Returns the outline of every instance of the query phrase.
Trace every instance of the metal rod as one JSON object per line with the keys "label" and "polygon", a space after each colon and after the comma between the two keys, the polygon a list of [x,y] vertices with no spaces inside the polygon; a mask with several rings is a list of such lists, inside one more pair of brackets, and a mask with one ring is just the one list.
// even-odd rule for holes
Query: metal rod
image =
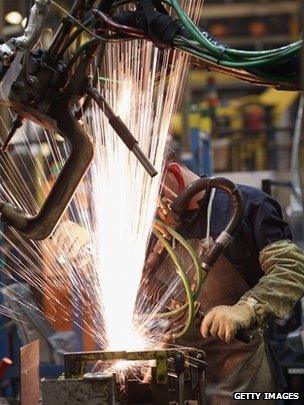
{"label": "metal rod", "polygon": [[184,405],[185,403],[185,379],[184,375],[185,369],[185,358],[184,354],[180,352],[181,353],[176,353],[174,357],[175,369],[177,375],[178,381],[178,405]]}
{"label": "metal rod", "polygon": [[31,216],[17,209],[9,203],[0,203],[1,220],[15,228],[28,238],[36,240],[43,240],[50,236],[62,216],[67,208],[78,186],[86,172],[93,158],[93,144],[91,138],[84,130],[75,118],[72,111],[72,106],[69,99],[63,99],[54,108],[53,115],[57,123],[58,132],[70,143],[72,151],[69,157],[39,212],[36,216]]}
{"label": "metal rod", "polygon": [[304,95],[302,94],[300,99],[294,132],[293,139],[291,158],[291,179],[293,191],[294,196],[298,203],[301,207],[303,212],[304,203],[303,194],[303,179],[301,175],[300,153],[303,134],[304,124]]}
{"label": "metal rod", "polygon": [[97,90],[90,86],[87,86],[84,91],[94,100],[104,113],[108,119],[110,124],[117,134],[125,144],[128,148],[137,158],[141,164],[145,169],[151,177],[157,176],[157,171],[148,159],[140,148],[137,141],[122,120],[117,116],[115,114],[109,105],[101,94]]}
{"label": "metal rod", "polygon": [[[65,48],[66,42],[69,38],[74,23],[65,16],[62,20],[60,25],[55,35],[47,53],[49,59],[55,58],[57,60],[58,55],[61,55],[61,50]],[[69,14],[76,18],[81,11],[85,6],[86,1],[82,0],[76,0],[73,5],[71,9]]]}

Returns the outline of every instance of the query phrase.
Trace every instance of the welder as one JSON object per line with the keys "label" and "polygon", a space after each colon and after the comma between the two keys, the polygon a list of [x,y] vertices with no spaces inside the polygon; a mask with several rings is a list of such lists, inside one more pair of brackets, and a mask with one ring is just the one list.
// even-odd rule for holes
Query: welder
{"label": "welder", "polygon": [[[283,220],[280,206],[276,201],[258,189],[240,185],[244,200],[244,211],[243,218],[233,241],[208,273],[201,293],[198,300],[206,314],[199,327],[195,328],[177,343],[193,347],[199,347],[206,351],[208,364],[207,373],[209,404],[227,404],[234,403],[233,392],[275,392],[281,390],[284,385],[284,378],[274,354],[268,344],[265,334],[267,322],[274,316],[283,318],[304,294],[304,254],[300,248],[292,242],[292,236],[287,223]],[[219,189],[214,194],[211,190],[195,196],[191,201],[187,211],[181,220],[180,234],[190,241],[202,258],[206,250],[206,232],[210,231],[211,240],[215,240],[225,227],[230,218],[231,208],[228,195]],[[175,175],[168,173],[166,182],[171,194],[181,193],[181,182],[185,188],[199,177],[183,166],[175,163]],[[248,345],[233,339],[239,329],[252,329],[252,339]],[[169,262],[164,261],[161,266],[169,266]]]}
{"label": "welder", "polygon": [[[208,364],[207,373],[207,385],[208,404],[227,404],[234,403],[233,392],[276,392],[281,390],[284,385],[284,378],[279,365],[268,344],[265,333],[267,323],[272,316],[284,317],[295,304],[304,295],[304,253],[293,241],[289,227],[282,217],[281,209],[278,203],[260,190],[246,186],[238,186],[244,195],[244,213],[243,218],[233,241],[208,273],[201,293],[198,299],[201,305],[201,310],[206,314],[199,326],[194,325],[190,333],[175,343],[182,345],[201,348],[206,352]],[[231,208],[229,199],[224,192],[210,190],[198,194],[191,200],[187,211],[180,220],[179,233],[191,242],[199,255],[203,256],[206,250],[206,233],[209,229],[211,240],[215,240],[224,228],[230,217]],[[165,176],[164,183],[171,196],[180,193],[183,188],[199,178],[183,165],[175,163],[175,174],[169,173]],[[77,235],[65,252],[76,258],[77,250],[89,242],[85,229],[79,228],[76,233],[70,230],[78,225],[64,222],[56,232],[54,237],[56,242],[69,239],[68,235]],[[239,329],[252,329],[252,338],[249,344],[235,340],[234,336]],[[170,260],[166,258],[160,267],[169,273],[174,270]]]}

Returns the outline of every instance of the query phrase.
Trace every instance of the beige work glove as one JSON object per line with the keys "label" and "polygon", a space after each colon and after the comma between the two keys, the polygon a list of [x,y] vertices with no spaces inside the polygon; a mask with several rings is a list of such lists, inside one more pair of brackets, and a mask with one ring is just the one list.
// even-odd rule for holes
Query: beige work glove
{"label": "beige work glove", "polygon": [[74,222],[68,220],[60,223],[56,229],[52,237],[51,242],[54,247],[54,251],[58,251],[60,254],[57,261],[62,261],[62,265],[66,261],[68,261],[75,266],[80,267],[85,266],[90,259],[90,256],[86,250],[85,247],[89,245],[90,241],[89,233],[86,229],[79,225]]}
{"label": "beige work glove", "polygon": [[201,325],[201,332],[204,337],[213,336],[229,342],[239,329],[262,325],[266,323],[270,316],[284,317],[304,294],[304,253],[298,246],[288,240],[283,240],[272,243],[268,245],[260,252],[259,259],[261,267],[265,275],[261,277],[258,283],[244,294],[236,305],[232,306],[219,306],[214,308],[208,312]]}
{"label": "beige work glove", "polygon": [[233,306],[227,306],[223,305],[212,308],[205,316],[201,324],[200,330],[203,337],[206,338],[212,336],[228,343],[232,342],[236,333],[241,329],[247,329],[255,323],[256,317],[254,310],[250,305],[245,302],[243,303],[239,303]]}

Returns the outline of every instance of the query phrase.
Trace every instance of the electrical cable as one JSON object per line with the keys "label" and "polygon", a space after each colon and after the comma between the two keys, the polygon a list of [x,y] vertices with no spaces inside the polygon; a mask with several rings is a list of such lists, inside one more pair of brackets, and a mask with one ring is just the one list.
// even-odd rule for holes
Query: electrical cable
{"label": "electrical cable", "polygon": [[[257,84],[274,86],[278,88],[294,90],[299,89],[298,70],[297,61],[299,57],[300,51],[303,46],[303,40],[299,40],[293,43],[283,46],[267,50],[255,51],[240,50],[232,48],[220,43],[207,32],[203,31],[195,25],[182,8],[178,0],[162,0],[161,3],[170,6],[177,14],[178,18],[182,23],[182,27],[172,41],[173,48],[185,52],[202,60],[208,62],[210,68],[215,69],[234,76],[240,79]],[[140,1],[132,1],[120,0],[113,3],[113,10],[129,4],[139,5],[143,8],[144,2]],[[172,18],[172,25],[176,21]],[[159,13],[159,7],[156,12]],[[138,12],[137,8],[134,13]],[[162,38],[158,38],[160,42]]]}

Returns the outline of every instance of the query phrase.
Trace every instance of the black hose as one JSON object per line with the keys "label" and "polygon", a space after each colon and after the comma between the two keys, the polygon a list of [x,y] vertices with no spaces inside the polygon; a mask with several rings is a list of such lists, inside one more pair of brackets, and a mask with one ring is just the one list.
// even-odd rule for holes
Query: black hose
{"label": "black hose", "polygon": [[222,231],[204,258],[202,265],[206,270],[210,270],[227,246],[231,243],[243,216],[243,197],[242,193],[234,183],[227,179],[223,178],[218,178],[202,178],[190,184],[184,191],[174,202],[171,207],[173,212],[180,218],[186,211],[192,198],[200,192],[214,188],[219,189],[227,193],[233,209],[231,218],[224,231]]}
{"label": "black hose", "polygon": [[98,7],[99,10],[106,13],[109,13],[115,1],[116,0],[103,0]]}

